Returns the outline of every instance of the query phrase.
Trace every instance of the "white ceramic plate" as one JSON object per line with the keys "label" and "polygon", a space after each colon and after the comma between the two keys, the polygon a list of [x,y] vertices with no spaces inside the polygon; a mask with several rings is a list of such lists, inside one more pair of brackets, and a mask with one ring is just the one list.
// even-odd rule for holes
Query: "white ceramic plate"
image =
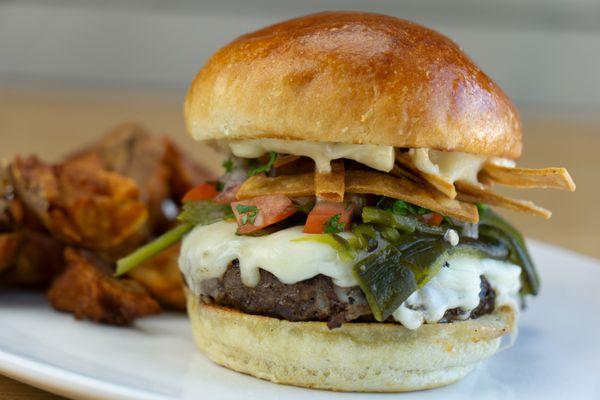
{"label": "white ceramic plate", "polygon": [[409,394],[347,394],[302,389],[269,383],[216,366],[195,351],[187,319],[183,315],[169,314],[143,320],[133,328],[116,328],[75,321],[70,316],[54,312],[39,293],[0,292],[0,373],[55,393],[74,398],[165,399],[301,399],[366,399],[388,397],[427,399],[436,398],[445,400],[471,398],[505,399],[540,398],[546,399],[599,399],[600,393],[600,263],[577,254],[535,242],[530,245],[543,279],[542,295],[529,300],[528,308],[522,315],[518,340],[512,348],[503,351],[482,365],[461,382],[444,388]]}

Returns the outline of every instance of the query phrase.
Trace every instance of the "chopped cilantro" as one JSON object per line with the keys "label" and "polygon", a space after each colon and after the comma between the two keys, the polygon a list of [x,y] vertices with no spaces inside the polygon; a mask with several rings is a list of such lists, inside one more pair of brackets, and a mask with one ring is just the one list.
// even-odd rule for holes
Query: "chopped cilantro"
{"label": "chopped cilantro", "polygon": [[400,200],[396,200],[392,207],[392,212],[402,215],[410,214],[417,215],[424,215],[429,213],[432,211]]}
{"label": "chopped cilantro", "polygon": [[307,214],[309,214],[312,209],[315,205],[315,201],[313,200],[305,202],[301,202],[294,199],[292,199],[292,201],[295,207],[301,212]]}
{"label": "chopped cilantro", "polygon": [[336,214],[328,219],[325,224],[324,229],[324,233],[338,233],[344,231],[345,225],[343,222],[340,222],[341,214]]}
{"label": "chopped cilantro", "polygon": [[425,208],[415,205],[408,203],[407,202],[407,207],[410,213],[416,215],[423,215],[431,213],[431,211]]}
{"label": "chopped cilantro", "polygon": [[250,177],[258,174],[261,173],[270,171],[274,163],[277,156],[277,152],[269,152],[269,160],[266,164],[253,168],[248,171],[248,177]]}
{"label": "chopped cilantro", "polygon": [[405,215],[409,212],[408,203],[399,200],[394,202],[392,206],[392,210],[393,212],[401,215]]}
{"label": "chopped cilantro", "polygon": [[259,211],[257,207],[252,205],[249,206],[240,204],[235,207],[237,211],[241,216],[241,221],[242,225],[246,225],[247,223],[254,224]]}
{"label": "chopped cilantro", "polygon": [[397,214],[402,215],[414,215],[419,216],[431,213],[431,211],[425,208],[399,200],[394,200],[386,197],[382,197],[377,203],[377,207],[382,209],[389,210]]}
{"label": "chopped cilantro", "polygon": [[228,173],[232,172],[234,168],[234,164],[232,159],[230,158],[229,158],[223,162],[222,165],[223,167],[226,171]]}
{"label": "chopped cilantro", "polygon": [[486,204],[481,203],[477,203],[476,205],[479,212],[483,212],[489,210],[490,208],[490,206]]}

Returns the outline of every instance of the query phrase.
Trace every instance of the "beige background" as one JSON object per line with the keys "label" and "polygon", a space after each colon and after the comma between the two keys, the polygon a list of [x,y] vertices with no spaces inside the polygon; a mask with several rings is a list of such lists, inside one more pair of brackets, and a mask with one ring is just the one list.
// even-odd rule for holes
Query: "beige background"
{"label": "beige background", "polygon": [[[35,153],[50,161],[91,140],[118,123],[133,120],[143,122],[154,131],[171,135],[193,152],[214,165],[219,165],[217,156],[185,138],[181,115],[181,104],[187,84],[209,55],[239,34],[282,19],[326,9],[359,9],[395,15],[433,27],[457,41],[478,64],[497,81],[521,109],[525,130],[525,152],[521,165],[533,167],[564,166],[569,168],[578,186],[576,193],[537,190],[515,192],[555,211],[553,218],[548,221],[508,212],[507,216],[529,236],[600,258],[600,243],[598,203],[600,176],[600,18],[600,2],[596,0],[410,0],[379,1],[357,0],[175,0],[166,2],[162,0],[23,0],[0,2],[0,160],[17,154]],[[0,376],[0,399],[48,399],[56,397]]]}

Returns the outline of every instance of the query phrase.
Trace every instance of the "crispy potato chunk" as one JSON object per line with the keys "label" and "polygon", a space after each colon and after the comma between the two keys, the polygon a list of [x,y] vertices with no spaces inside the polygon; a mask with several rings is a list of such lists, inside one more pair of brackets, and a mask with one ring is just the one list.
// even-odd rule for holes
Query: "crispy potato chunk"
{"label": "crispy potato chunk", "polygon": [[119,280],[112,277],[112,269],[90,251],[67,248],[64,253],[66,268],[54,281],[48,292],[48,297],[53,307],[58,310],[73,313],[77,319],[87,319],[97,322],[119,325],[128,325],[136,318],[158,313],[162,310],[159,305],[146,291],[140,284],[131,280]]}
{"label": "crispy potato chunk", "polygon": [[22,241],[22,236],[18,234],[13,232],[0,234],[0,273],[5,270],[12,266],[17,257],[19,247]]}
{"label": "crispy potato chunk", "polygon": [[[63,265],[62,254],[62,245],[53,238],[44,233],[28,229],[20,228],[18,231],[0,235],[0,264],[3,264],[2,258],[7,262],[0,279],[4,283],[20,286],[35,287],[47,287],[56,273],[61,270]],[[2,248],[3,239],[6,247]]]}
{"label": "crispy potato chunk", "polygon": [[114,173],[73,163],[52,167],[44,164],[35,157],[24,159],[17,157],[11,165],[11,172],[16,192],[25,205],[36,214],[53,236],[65,243],[118,255],[126,253],[137,246],[147,235],[146,223],[148,214],[146,207],[139,199],[138,188],[134,181]]}
{"label": "crispy potato chunk", "polygon": [[151,230],[155,231],[167,228],[169,217],[164,215],[162,206],[165,200],[170,199],[178,203],[180,198],[190,189],[197,185],[215,177],[211,171],[200,164],[192,160],[175,145],[172,140],[166,137],[153,135],[141,125],[133,123],[126,123],[118,126],[109,132],[89,147],[67,158],[66,163],[76,163],[92,165],[121,175],[133,179],[138,185],[140,193],[140,200],[147,205],[149,212],[149,223]]}
{"label": "crispy potato chunk", "polygon": [[186,301],[182,290],[183,284],[182,278],[178,266],[178,258],[180,246],[177,244],[143,263],[128,273],[129,277],[138,282],[162,305],[169,308],[180,310],[186,310]]}

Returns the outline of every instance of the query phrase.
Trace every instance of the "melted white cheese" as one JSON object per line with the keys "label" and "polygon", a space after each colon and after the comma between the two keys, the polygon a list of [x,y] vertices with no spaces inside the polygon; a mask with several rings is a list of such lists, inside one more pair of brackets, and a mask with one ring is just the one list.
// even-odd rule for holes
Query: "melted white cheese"
{"label": "melted white cheese", "polygon": [[366,144],[353,144],[290,140],[268,139],[257,139],[255,140],[230,141],[226,142],[234,156],[245,158],[256,158],[270,151],[285,154],[289,154],[308,157],[314,160],[318,172],[327,173],[331,171],[330,161],[343,158],[353,160],[378,170],[388,172],[393,168],[395,159],[394,146],[389,146]]}
{"label": "melted white cheese", "polygon": [[504,158],[496,157],[491,157],[487,162],[491,164],[512,168],[516,167],[516,161],[514,160]]}
{"label": "melted white cheese", "polygon": [[425,148],[410,149],[408,154],[411,157],[416,168],[424,172],[442,177],[443,179],[452,183],[458,180],[463,180],[472,183],[478,183],[477,175],[486,161],[487,157],[473,154],[458,152],[449,152],[441,151]]}
{"label": "melted white cheese", "polygon": [[467,320],[471,311],[477,307],[480,301],[479,294],[481,281],[480,276],[485,276],[496,295],[495,302],[495,307],[506,305],[510,306],[517,310],[517,296],[521,286],[520,279],[521,267],[507,262],[490,259],[480,259],[469,257],[461,257],[449,260],[449,266],[445,267],[424,286],[415,292],[392,314],[393,318],[409,329],[416,329],[424,323],[436,323],[443,317],[446,311],[455,308],[460,308],[463,312],[460,317]]}
{"label": "melted white cheese", "polygon": [[259,279],[259,268],[271,272],[283,283],[292,284],[321,274],[331,277],[335,284],[342,287],[355,286],[357,283],[352,275],[353,260],[343,262],[339,257],[335,249],[326,244],[313,241],[294,241],[310,235],[302,232],[302,226],[293,227],[260,237],[242,236],[236,235],[237,223],[221,221],[211,225],[196,227],[184,238],[179,259],[179,266],[191,290],[198,295],[201,281],[222,276],[230,262],[238,258],[242,282],[248,286],[257,286]]}
{"label": "melted white cheese", "polygon": [[[239,236],[235,234],[237,223],[221,221],[211,225],[196,227],[184,238],[179,259],[179,265],[189,287],[196,294],[201,294],[200,284],[203,280],[221,277],[234,259],[238,259],[242,281],[249,286],[255,286],[259,280],[259,268],[270,272],[283,283],[291,284],[308,279],[320,274],[330,277],[338,287],[352,287],[358,284],[352,273],[353,260],[343,261],[330,245],[314,241],[296,241],[311,235],[302,232],[302,227],[293,227],[260,237]],[[445,267],[422,288],[413,293],[393,314],[393,318],[410,329],[415,329],[424,323],[437,323],[449,309],[462,308],[465,319],[479,303],[480,275],[485,276],[496,293],[496,307],[507,304],[516,306],[516,297],[520,288],[520,267],[509,263],[488,259],[462,257],[449,260],[449,267]],[[343,233],[346,239],[353,234]]]}

